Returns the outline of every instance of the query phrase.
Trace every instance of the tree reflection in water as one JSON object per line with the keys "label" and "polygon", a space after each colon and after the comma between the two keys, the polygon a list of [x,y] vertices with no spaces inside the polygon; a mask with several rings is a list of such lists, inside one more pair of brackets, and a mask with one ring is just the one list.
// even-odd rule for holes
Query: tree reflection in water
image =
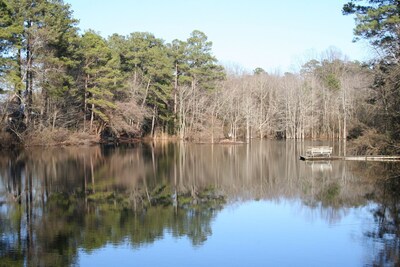
{"label": "tree reflection in water", "polygon": [[400,171],[394,164],[387,171],[387,178],[378,179],[376,183],[376,189],[370,197],[379,205],[372,211],[376,222],[376,227],[372,230],[367,232],[366,235],[384,245],[383,248],[377,254],[373,264],[375,266],[400,266]]}
{"label": "tree reflection in water", "polygon": [[90,252],[109,244],[119,244],[127,242],[135,249],[163,238],[167,232],[176,237],[188,237],[194,246],[201,246],[212,233],[211,223],[227,201],[263,199],[267,200],[300,199],[312,216],[319,216],[329,223],[339,222],[346,214],[347,208],[362,206],[372,200],[379,205],[374,212],[379,228],[367,234],[374,239],[382,239],[386,247],[376,257],[376,264],[387,263],[396,263],[399,255],[398,179],[377,180],[385,173],[393,173],[395,169],[392,165],[373,163],[320,162],[309,164],[298,161],[297,157],[305,148],[307,144],[301,143],[264,141],[248,145],[223,145],[217,146],[176,143],[148,144],[135,144],[130,146],[116,147],[60,148],[47,150],[35,149],[0,153],[0,265],[11,266],[70,265],[76,263],[79,248]]}

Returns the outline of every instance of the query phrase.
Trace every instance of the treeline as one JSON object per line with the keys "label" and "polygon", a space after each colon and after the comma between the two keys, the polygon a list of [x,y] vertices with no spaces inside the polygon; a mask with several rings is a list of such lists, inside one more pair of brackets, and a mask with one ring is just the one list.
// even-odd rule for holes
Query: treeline
{"label": "treeline", "polygon": [[[0,0],[0,90],[7,95],[2,98],[1,109],[3,128],[13,137],[28,144],[37,139],[44,144],[66,142],[71,135],[75,135],[77,140],[94,137],[95,141],[128,139],[146,136],[155,137],[168,136],[183,139],[217,141],[229,138],[235,141],[253,138],[334,139],[355,138],[369,133],[381,140],[383,133],[390,140],[398,139],[397,115],[391,111],[398,108],[396,95],[391,94],[389,86],[396,87],[396,74],[388,69],[398,65],[392,62],[388,64],[364,64],[349,61],[338,52],[332,49],[318,59],[313,59],[303,64],[299,73],[270,74],[258,67],[251,74],[234,72],[221,66],[212,53],[212,44],[204,33],[195,29],[186,40],[174,40],[169,44],[150,33],[135,32],[125,36],[114,34],[105,39],[93,30],[80,33],[70,7],[59,0]],[[351,2],[343,8],[348,14],[356,12],[357,6]]]}
{"label": "treeline", "polygon": [[351,135],[359,135],[362,130],[367,109],[365,100],[368,94],[367,82],[368,78],[368,70],[358,62],[352,62],[345,60],[338,51],[332,50],[327,51],[326,56],[319,60],[312,59],[303,65],[299,74],[287,73],[283,75],[270,75],[260,68],[256,69],[252,75],[238,75],[230,76],[221,84],[222,88],[218,92],[219,96],[217,114],[229,127],[229,131],[235,140],[239,135],[249,139],[253,137],[266,138],[309,139],[344,139]]}
{"label": "treeline", "polygon": [[[179,129],[191,128],[194,123],[198,102],[198,95],[216,88],[216,81],[224,79],[224,72],[211,52],[211,44],[205,34],[194,30],[186,41],[175,40],[168,44],[150,33],[136,32],[126,36],[115,34],[105,39],[92,30],[80,34],[69,6],[60,1],[4,0],[0,2],[1,22],[1,39],[0,84],[3,91],[8,93],[8,98],[2,106],[3,120],[8,116],[9,130],[23,138],[22,133],[40,131],[51,128],[53,130],[63,128],[98,135],[136,137],[159,132],[173,134]],[[189,97],[195,101],[186,104],[184,97]]]}

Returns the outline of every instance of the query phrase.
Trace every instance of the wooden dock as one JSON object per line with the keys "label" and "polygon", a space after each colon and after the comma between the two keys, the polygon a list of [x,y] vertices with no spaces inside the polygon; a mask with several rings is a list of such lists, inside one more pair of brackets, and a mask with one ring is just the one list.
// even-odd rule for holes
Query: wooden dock
{"label": "wooden dock", "polygon": [[385,162],[396,161],[400,161],[400,156],[384,156],[380,155],[376,156],[329,156],[315,156],[315,157],[304,155],[300,155],[299,159],[305,161],[318,161],[325,160],[323,161],[332,160],[336,160],[357,161],[372,161]]}

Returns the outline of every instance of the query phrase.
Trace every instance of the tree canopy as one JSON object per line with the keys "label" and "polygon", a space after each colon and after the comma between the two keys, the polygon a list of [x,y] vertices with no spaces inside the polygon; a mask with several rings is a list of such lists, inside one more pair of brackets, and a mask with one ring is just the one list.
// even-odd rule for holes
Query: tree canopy
{"label": "tree canopy", "polygon": [[354,32],[356,39],[362,38],[369,41],[372,46],[377,50],[382,52],[381,57],[375,60],[369,65],[373,72],[373,81],[370,86],[373,92],[369,100],[369,103],[375,111],[372,117],[376,119],[369,124],[374,128],[382,135],[380,139],[387,143],[386,147],[391,150],[397,150],[395,143],[400,141],[400,98],[398,82],[400,75],[400,33],[399,29],[400,23],[400,2],[393,0],[371,0],[365,1],[353,0],[344,5],[343,10],[343,15],[355,15],[356,19],[356,26]]}
{"label": "tree canopy", "polygon": [[352,0],[343,6],[343,15],[355,15],[356,26],[354,32],[357,41],[359,38],[368,39],[374,47],[382,50],[385,52],[387,57],[398,62],[400,54],[400,33],[399,29],[400,19],[400,2],[396,0],[370,0],[366,1],[362,0]]}
{"label": "tree canopy", "polygon": [[[170,44],[148,32],[134,32],[126,36],[115,34],[105,39],[92,30],[79,34],[77,26],[77,20],[73,18],[70,6],[59,0],[0,0],[0,88],[10,94],[9,99],[19,99],[17,104],[23,106],[24,116],[18,116],[19,124],[26,124],[27,133],[33,133],[49,127],[53,129],[60,127],[100,135],[104,130],[115,136],[126,135],[133,136],[150,134],[154,135],[156,131],[174,134],[183,127],[179,122],[178,106],[183,104],[177,98],[178,92],[183,92],[184,88],[193,86],[194,96],[203,90],[211,90],[216,88],[216,81],[224,78],[224,71],[212,54],[212,44],[203,32],[195,30],[186,41],[175,40]],[[19,129],[11,127],[12,132],[21,137]],[[12,121],[18,117],[9,117]]]}

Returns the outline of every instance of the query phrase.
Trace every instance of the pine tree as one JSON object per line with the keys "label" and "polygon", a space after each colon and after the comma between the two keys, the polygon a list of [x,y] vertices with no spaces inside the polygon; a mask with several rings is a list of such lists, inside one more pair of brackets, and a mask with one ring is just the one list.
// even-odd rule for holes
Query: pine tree
{"label": "pine tree", "polygon": [[113,94],[113,76],[109,74],[112,73],[112,56],[111,51],[107,45],[106,41],[99,35],[93,31],[88,31],[81,37],[81,45],[82,65],[83,87],[84,119],[84,126],[85,128],[87,115],[90,113],[90,132],[93,128],[93,123],[96,115],[100,123],[96,132],[100,133],[102,129],[106,126],[109,121],[109,117],[107,114],[117,106],[112,102]]}
{"label": "pine tree", "polygon": [[[72,104],[64,102],[73,95],[74,79],[74,72],[79,62],[77,59],[78,35],[76,25],[78,21],[72,18],[72,13],[69,6],[62,3],[62,1],[51,1],[43,11],[43,22],[41,27],[37,28],[35,35],[39,43],[36,49],[37,57],[35,60],[40,63],[39,67],[36,71],[36,76],[38,85],[41,89],[42,97],[40,111],[43,121],[52,117],[54,122],[54,114],[59,112],[60,109],[64,109]],[[69,113],[72,114],[70,107]]]}
{"label": "pine tree", "polygon": [[[61,96],[68,86],[70,89],[71,80],[68,70],[72,64],[72,39],[76,37],[76,26],[77,21],[72,18],[72,13],[69,6],[64,4],[62,0],[0,0],[0,41],[2,45],[0,49],[1,75],[3,84],[10,90],[16,92],[20,99],[26,106],[25,110],[29,121],[31,121],[31,115],[41,113],[42,119],[46,119],[50,107],[49,96],[54,95]],[[33,95],[34,89],[42,93],[43,98],[34,108]]]}
{"label": "pine tree", "polygon": [[24,27],[23,21],[22,6],[23,2],[7,0],[0,0],[0,45],[0,75],[2,84],[7,87],[7,89],[16,92],[21,99],[23,86],[22,79],[22,47]]}
{"label": "pine tree", "polygon": [[[400,78],[400,33],[399,29],[400,23],[400,1],[396,0],[369,0],[367,1],[353,0],[344,5],[343,10],[343,15],[356,15],[356,25],[354,32],[356,39],[362,38],[368,40],[375,49],[382,52],[382,57],[372,64],[371,68],[375,73],[375,78],[374,83],[371,87],[376,93],[372,101],[378,110],[375,125],[382,133],[389,135],[392,140],[400,141],[400,92],[398,82]],[[391,144],[387,147],[397,147]]]}
{"label": "pine tree", "polygon": [[191,76],[192,88],[211,89],[215,88],[215,81],[223,79],[225,76],[222,66],[217,64],[217,59],[213,56],[211,52],[212,48],[212,42],[208,41],[207,37],[202,31],[195,30],[191,34],[187,41],[187,57],[189,69],[189,75]]}
{"label": "pine tree", "polygon": [[122,60],[124,69],[133,73],[133,86],[139,88],[141,102],[140,104],[142,108],[147,108],[151,110],[151,121],[147,121],[144,125],[146,131],[153,134],[156,126],[166,127],[172,119],[171,111],[169,105],[172,87],[171,81],[173,68],[171,59],[168,55],[168,51],[162,40],[157,38],[153,35],[148,33],[143,33],[137,32],[130,35],[127,39],[127,50]]}
{"label": "pine tree", "polygon": [[398,63],[400,59],[400,33],[398,29],[400,24],[400,2],[397,0],[370,0],[366,1],[356,0],[352,0],[343,6],[343,11],[342,9],[344,15],[349,15],[353,14],[356,15],[356,25],[354,32],[357,40],[361,38],[368,40],[377,49],[383,50],[386,53],[387,59],[393,60]]}

